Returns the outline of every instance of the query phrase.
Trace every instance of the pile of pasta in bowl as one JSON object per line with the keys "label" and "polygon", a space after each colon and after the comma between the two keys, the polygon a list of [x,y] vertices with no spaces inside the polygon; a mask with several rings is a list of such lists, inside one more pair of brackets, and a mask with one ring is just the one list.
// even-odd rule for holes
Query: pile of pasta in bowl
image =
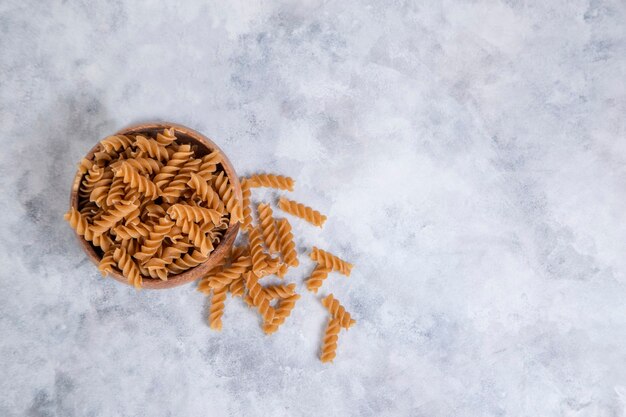
{"label": "pile of pasta in bowl", "polygon": [[[179,139],[182,133],[172,126],[164,129],[108,136],[80,162],[69,211],[64,215],[102,272],[140,288],[147,282],[166,282],[186,275],[186,282],[199,279],[197,289],[210,298],[208,323],[212,329],[221,330],[226,298],[228,294],[243,301],[258,311],[263,333],[274,334],[290,315],[300,297],[296,283],[270,285],[265,279],[271,276],[284,280],[288,271],[300,265],[291,225],[288,219],[275,217],[271,202],[252,203],[253,188],[266,187],[287,192],[293,191],[295,182],[292,178],[275,174],[260,174],[238,179],[228,160],[215,145]],[[329,293],[319,300],[330,314],[320,353],[321,362],[330,362],[334,359],[340,330],[352,327],[355,321],[333,294]],[[316,295],[333,272],[349,277],[353,265],[327,251],[313,246],[308,254],[316,265],[303,283],[308,291]],[[281,196],[276,203],[276,208],[321,229],[328,218],[311,207]],[[239,246],[232,246],[240,228]]]}

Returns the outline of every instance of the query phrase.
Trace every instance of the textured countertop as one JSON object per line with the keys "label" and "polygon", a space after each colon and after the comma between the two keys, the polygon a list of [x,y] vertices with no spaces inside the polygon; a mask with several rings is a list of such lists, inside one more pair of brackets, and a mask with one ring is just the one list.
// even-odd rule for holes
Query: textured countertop
{"label": "textured countertop", "polygon": [[[217,2],[25,1],[3,0],[0,4],[0,416],[309,416],[626,416],[626,4],[619,0],[544,1],[402,2],[393,1]],[[333,292],[355,316],[358,325],[341,335],[335,364],[321,364],[317,356],[326,316],[318,298],[301,287],[302,298],[281,331],[268,338],[260,331],[258,315],[237,300],[227,300],[223,332],[210,331],[206,322],[207,301],[194,284],[165,291],[140,291],[101,277],[80,249],[70,228],[62,219],[77,162],[98,140],[129,124],[154,120],[178,122],[203,132],[222,146],[241,176],[261,171],[292,175],[298,182],[293,197],[320,209],[330,217],[323,231],[293,220],[300,253],[317,244],[355,263],[352,277],[332,276],[321,293]],[[300,267],[287,277],[300,285],[313,266],[305,254]],[[257,200],[276,198],[276,193],[256,193]]]}

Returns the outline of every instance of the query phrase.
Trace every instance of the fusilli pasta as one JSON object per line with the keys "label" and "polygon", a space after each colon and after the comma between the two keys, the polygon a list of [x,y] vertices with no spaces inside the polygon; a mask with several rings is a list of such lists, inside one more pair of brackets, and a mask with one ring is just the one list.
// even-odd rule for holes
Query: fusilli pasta
{"label": "fusilli pasta", "polygon": [[259,174],[248,177],[249,187],[265,187],[274,188],[282,190],[293,191],[294,189],[295,182],[292,178],[280,175],[270,174]]}
{"label": "fusilli pasta", "polygon": [[345,275],[350,277],[351,270],[353,265],[330,253],[316,247],[313,247],[310,257],[312,260],[317,262],[322,265],[332,269]]}
{"label": "fusilli pasta", "polygon": [[316,210],[297,202],[281,197],[279,200],[279,205],[280,209],[290,214],[300,218],[316,226],[322,227],[325,222],[327,217]]}

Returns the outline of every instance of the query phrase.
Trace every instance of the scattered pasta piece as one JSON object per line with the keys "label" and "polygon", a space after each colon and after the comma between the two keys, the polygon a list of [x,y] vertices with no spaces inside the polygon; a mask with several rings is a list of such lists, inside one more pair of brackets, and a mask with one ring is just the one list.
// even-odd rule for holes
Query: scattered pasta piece
{"label": "scattered pasta piece", "polygon": [[263,325],[263,331],[267,334],[271,334],[277,331],[280,326],[285,322],[286,318],[290,316],[291,312],[295,306],[296,301],[301,297],[297,294],[292,294],[281,299],[278,304],[276,308],[274,317],[271,322],[265,322]]}
{"label": "scattered pasta piece", "polygon": [[331,362],[335,359],[336,355],[337,344],[340,327],[338,319],[331,318],[328,323],[325,333],[322,346],[320,358],[323,363]]}
{"label": "scattered pasta piece", "polygon": [[300,218],[318,227],[322,227],[325,222],[327,218],[326,216],[321,214],[320,212],[302,204],[282,197],[279,200],[279,208],[284,211],[290,214]]}
{"label": "scattered pasta piece", "polygon": [[247,272],[244,277],[246,285],[248,289],[252,305],[257,307],[265,323],[271,323],[275,314],[274,308],[269,305],[269,301],[262,287],[258,282],[258,278],[251,272]]}
{"label": "scattered pasta piece", "polygon": [[329,294],[328,296],[321,300],[324,307],[330,312],[331,316],[339,321],[340,325],[346,329],[348,329],[356,323],[356,322],[340,303],[337,299],[334,298],[333,294]]}
{"label": "scattered pasta piece", "polygon": [[211,303],[209,313],[209,325],[211,329],[218,330],[222,330],[222,321],[221,319],[224,311],[226,295],[229,288],[225,286],[221,288],[215,289],[214,288],[211,299]]}
{"label": "scattered pasta piece", "polygon": [[270,253],[278,253],[278,237],[275,220],[273,216],[273,212],[269,204],[265,203],[262,203],[257,206],[257,210],[259,219],[260,227],[266,247],[267,247]]}
{"label": "scattered pasta piece", "polygon": [[294,189],[295,182],[292,178],[280,175],[270,174],[259,174],[248,177],[249,187],[266,187],[278,189],[282,190],[293,191]]}
{"label": "scattered pasta piece", "polygon": [[317,264],[311,275],[306,282],[307,289],[315,294],[321,286],[331,270],[330,268]]}
{"label": "scattered pasta piece", "polygon": [[292,229],[290,224],[287,219],[280,219],[278,223],[278,231],[280,250],[285,264],[296,268],[299,264],[293,238]]}
{"label": "scattered pasta piece", "polygon": [[310,258],[320,264],[347,276],[350,276],[351,270],[353,265],[330,253],[316,247],[313,247]]}

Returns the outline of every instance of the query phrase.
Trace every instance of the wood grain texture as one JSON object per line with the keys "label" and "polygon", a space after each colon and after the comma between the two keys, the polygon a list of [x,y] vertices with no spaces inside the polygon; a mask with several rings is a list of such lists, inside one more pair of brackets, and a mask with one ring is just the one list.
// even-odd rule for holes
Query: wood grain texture
{"label": "wood grain texture", "polygon": [[[216,150],[223,156],[221,164],[232,185],[237,198],[242,201],[242,189],[236,172],[226,155],[212,140],[192,129],[178,124],[163,122],[146,123],[129,126],[115,133],[116,134],[129,135],[141,133],[153,135],[167,128],[174,128],[178,142],[198,145],[197,158]],[[197,280],[218,264],[227,255],[235,240],[239,230],[239,223],[231,220],[224,236],[205,262],[180,274],[170,276],[167,281],[147,277],[143,278],[142,288],[149,289],[164,289],[176,287]],[[81,236],[76,234],[81,246],[91,260],[97,265],[102,256],[96,248]],[[84,175],[78,171],[73,182],[70,195],[70,206],[78,209],[78,192],[80,184]],[[109,275],[116,280],[125,284],[129,285],[128,280],[119,271],[115,270]],[[100,145],[98,142],[86,155],[90,160],[99,149]]]}

